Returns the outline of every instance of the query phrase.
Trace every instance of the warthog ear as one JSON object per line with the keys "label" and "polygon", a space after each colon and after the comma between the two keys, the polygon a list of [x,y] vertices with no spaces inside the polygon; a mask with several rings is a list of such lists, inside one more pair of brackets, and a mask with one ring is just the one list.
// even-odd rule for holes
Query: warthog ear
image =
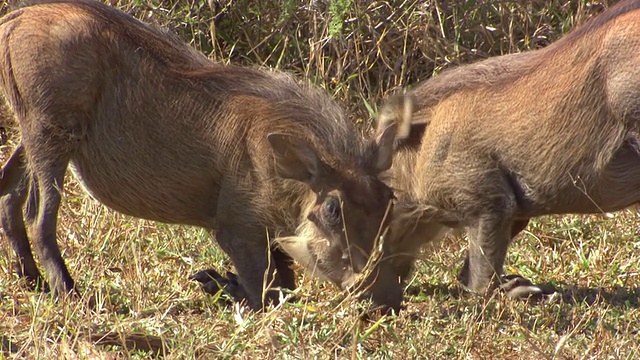
{"label": "warthog ear", "polygon": [[396,145],[395,147],[395,142],[398,126],[394,123],[390,123],[378,134],[375,140],[376,146],[375,171],[380,172],[387,170],[391,167]]}
{"label": "warthog ear", "polygon": [[413,110],[413,100],[411,95],[406,94],[390,97],[383,105],[379,113],[376,128],[376,132],[378,136],[381,136],[383,131],[388,128],[390,124],[397,124],[397,130],[394,140],[401,141],[409,137],[411,131]]}
{"label": "warthog ear", "polygon": [[313,147],[305,141],[293,136],[279,133],[271,133],[266,136],[274,152],[276,161],[276,172],[280,177],[310,183],[316,179],[322,165],[321,161]]}

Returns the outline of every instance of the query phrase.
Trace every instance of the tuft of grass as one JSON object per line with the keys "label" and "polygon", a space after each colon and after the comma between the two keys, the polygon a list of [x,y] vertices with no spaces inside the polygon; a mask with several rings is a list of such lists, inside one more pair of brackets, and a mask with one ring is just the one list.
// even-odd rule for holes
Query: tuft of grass
{"label": "tuft of grass", "polygon": [[[561,289],[562,296],[540,303],[509,300],[498,294],[484,298],[468,295],[456,286],[455,275],[462,265],[466,241],[452,238],[427,247],[406,292],[406,309],[400,315],[362,320],[363,305],[326,283],[307,277],[298,269],[300,288],[295,292],[300,301],[255,314],[217,301],[215,297],[203,295],[197,285],[186,276],[206,267],[233,270],[227,258],[203,229],[143,221],[113,212],[83,194],[75,180],[69,176],[60,213],[58,240],[69,268],[82,290],[82,298],[55,301],[47,295],[28,291],[12,271],[13,255],[5,240],[0,247],[0,358],[130,359],[234,358],[339,358],[590,359],[594,358],[637,359],[640,355],[638,332],[640,325],[640,230],[640,212],[635,208],[612,215],[546,217],[535,220],[510,248],[506,270]],[[447,67],[491,56],[543,47],[614,2],[601,1],[397,0],[381,1],[208,1],[110,0],[106,2],[146,21],[169,29],[218,62],[268,66],[294,72],[327,90],[350,110],[354,121],[367,124],[382,96],[425,79]],[[7,144],[0,145],[0,163],[4,163],[20,137],[5,108],[1,109],[2,126],[9,131]]]}

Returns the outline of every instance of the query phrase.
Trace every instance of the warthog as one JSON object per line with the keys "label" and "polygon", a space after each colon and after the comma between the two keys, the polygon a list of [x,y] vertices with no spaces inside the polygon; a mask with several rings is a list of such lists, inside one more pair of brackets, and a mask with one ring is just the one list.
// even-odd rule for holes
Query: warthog
{"label": "warthog", "polygon": [[402,297],[402,289],[391,265],[381,260],[367,278],[360,274],[377,242],[393,193],[376,175],[391,166],[395,126],[391,126],[376,139],[366,140],[331,99],[318,90],[305,86],[278,72],[216,64],[178,40],[115,9],[90,0],[48,2],[16,10],[0,20],[0,71],[2,90],[19,123],[22,141],[2,170],[0,185],[1,225],[17,257],[19,274],[32,282],[44,284],[30,249],[26,228],[49,279],[49,285],[57,294],[74,290],[74,282],[65,265],[56,242],[56,224],[64,175],[69,163],[77,179],[96,200],[121,213],[162,222],[186,224],[212,229],[219,246],[231,257],[238,274],[237,281],[214,276],[239,300],[246,300],[251,308],[259,309],[279,296],[273,290],[263,294],[263,286],[294,289],[295,283],[290,257],[303,256],[299,261],[340,286],[352,285],[356,276],[375,302],[398,310]]}
{"label": "warthog", "polygon": [[502,278],[504,261],[510,240],[526,226],[529,218],[549,214],[612,212],[623,209],[640,201],[640,29],[640,1],[624,1],[544,49],[497,57],[447,71],[425,82],[406,94],[389,99],[383,107],[378,121],[379,131],[396,121],[399,125],[398,138],[405,140],[393,161],[390,183],[398,195],[391,227],[392,245],[397,272],[405,278],[420,246],[442,234],[445,226],[466,228],[469,241],[468,254],[459,278],[465,288],[482,293],[501,284],[510,296],[529,296],[544,291],[523,278]]}

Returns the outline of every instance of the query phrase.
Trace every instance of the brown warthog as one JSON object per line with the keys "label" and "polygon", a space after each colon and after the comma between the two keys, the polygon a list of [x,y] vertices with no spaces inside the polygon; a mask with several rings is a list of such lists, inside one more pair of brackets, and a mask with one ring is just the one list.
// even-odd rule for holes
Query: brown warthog
{"label": "brown warthog", "polygon": [[[212,229],[221,248],[231,257],[239,276],[226,280],[211,272],[238,299],[244,299],[256,310],[278,297],[274,290],[263,294],[263,281],[272,288],[295,288],[290,255],[303,254],[301,261],[340,286],[352,285],[354,277],[363,269],[378,239],[393,193],[376,175],[390,167],[396,126],[391,126],[376,139],[366,140],[345,117],[342,110],[322,92],[294,82],[289,76],[271,71],[219,65],[172,37],[106,5],[89,0],[52,1],[14,11],[0,20],[0,71],[2,91],[18,119],[22,142],[3,169],[0,185],[2,227],[19,260],[19,273],[32,282],[43,283],[30,249],[26,228],[49,278],[49,286],[58,294],[75,288],[56,243],[56,221],[67,164],[93,198],[122,213],[162,222],[188,224]],[[360,284],[368,286],[374,303],[398,309],[402,298],[402,289],[391,265],[382,260]],[[292,254],[281,251],[292,247]]]}
{"label": "brown warthog", "polygon": [[398,274],[406,276],[419,247],[442,234],[443,225],[466,228],[469,240],[468,256],[459,278],[465,287],[475,292],[483,292],[502,283],[510,296],[527,296],[542,292],[541,288],[516,278],[509,282],[502,278],[503,265],[510,240],[527,225],[529,218],[549,214],[610,212],[620,210],[640,201],[640,26],[640,1],[625,1],[610,9],[555,43],[543,49],[493,58],[447,71],[425,82],[403,96],[390,99],[380,112],[379,129],[384,129],[390,123],[399,122],[398,137],[405,140],[394,160],[390,182],[398,197],[391,226],[392,244]]}

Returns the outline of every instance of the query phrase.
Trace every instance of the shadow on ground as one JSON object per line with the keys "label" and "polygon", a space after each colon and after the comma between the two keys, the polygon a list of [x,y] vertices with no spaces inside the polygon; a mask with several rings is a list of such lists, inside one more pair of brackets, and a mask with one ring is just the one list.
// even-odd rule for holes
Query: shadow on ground
{"label": "shadow on ground", "polygon": [[[640,308],[640,287],[633,287],[629,288],[617,286],[612,288],[592,287],[580,287],[565,283],[559,283],[541,283],[537,285],[553,294],[527,300],[519,300],[515,299],[512,301],[528,301],[534,303],[541,301],[550,301],[561,302],[567,304],[585,304],[589,305],[604,304],[614,307],[625,308]],[[406,293],[411,296],[449,296],[453,298],[460,298],[474,295],[465,290],[460,285],[455,284],[434,284],[412,285],[407,288]]]}

